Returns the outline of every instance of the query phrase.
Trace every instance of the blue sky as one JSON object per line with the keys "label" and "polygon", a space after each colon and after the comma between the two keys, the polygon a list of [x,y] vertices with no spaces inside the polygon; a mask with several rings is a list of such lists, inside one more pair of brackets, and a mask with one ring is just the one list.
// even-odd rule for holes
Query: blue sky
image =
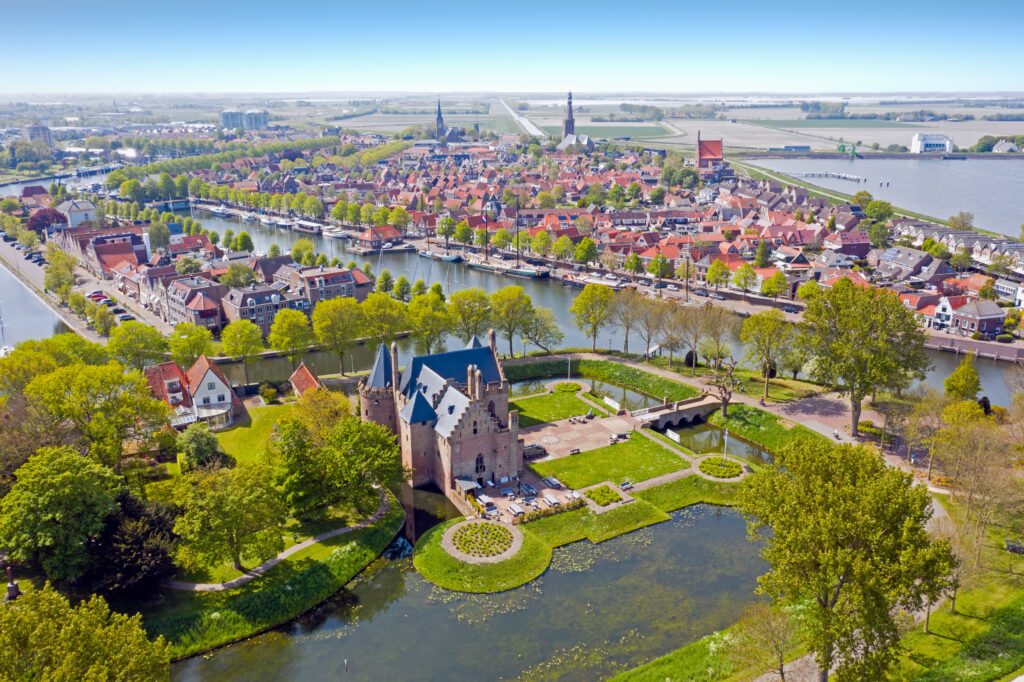
{"label": "blue sky", "polygon": [[763,92],[1024,91],[1024,51],[1011,33],[1024,23],[1024,4],[1018,0],[972,1],[864,0],[856,3],[752,1],[548,2],[394,2],[306,0],[302,2],[153,1],[51,0],[40,3],[0,0],[0,92],[202,92],[449,91],[716,92]]}

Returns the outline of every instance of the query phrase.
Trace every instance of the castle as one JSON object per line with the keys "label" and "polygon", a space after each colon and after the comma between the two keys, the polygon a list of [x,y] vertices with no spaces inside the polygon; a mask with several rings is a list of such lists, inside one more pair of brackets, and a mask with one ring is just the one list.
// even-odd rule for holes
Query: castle
{"label": "castle", "polygon": [[389,352],[381,345],[369,374],[359,382],[360,408],[362,419],[390,428],[398,437],[403,465],[413,471],[412,484],[418,486],[433,483],[446,494],[520,475],[523,468],[522,445],[519,438],[518,411],[509,411],[509,386],[498,361],[495,332],[491,329],[486,347],[475,337],[462,349],[416,357],[400,372],[396,345],[392,344]]}

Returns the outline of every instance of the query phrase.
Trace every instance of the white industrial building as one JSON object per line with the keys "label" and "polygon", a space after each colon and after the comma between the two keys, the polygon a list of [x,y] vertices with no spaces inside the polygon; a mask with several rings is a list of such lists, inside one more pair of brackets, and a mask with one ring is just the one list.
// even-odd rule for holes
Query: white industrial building
{"label": "white industrial building", "polygon": [[913,135],[912,141],[910,149],[911,153],[949,153],[953,151],[953,144],[951,138],[943,134],[924,134],[918,133]]}

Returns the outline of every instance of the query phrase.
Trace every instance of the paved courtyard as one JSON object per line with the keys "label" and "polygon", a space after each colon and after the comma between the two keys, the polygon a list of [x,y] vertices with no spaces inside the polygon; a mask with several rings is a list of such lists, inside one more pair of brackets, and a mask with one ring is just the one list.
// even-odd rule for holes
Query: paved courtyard
{"label": "paved courtyard", "polygon": [[536,425],[522,429],[521,433],[527,445],[536,444],[543,446],[548,452],[550,457],[559,457],[568,455],[571,450],[587,451],[609,445],[609,437],[614,434],[631,432],[640,427],[637,419],[623,415],[572,422],[567,419]]}

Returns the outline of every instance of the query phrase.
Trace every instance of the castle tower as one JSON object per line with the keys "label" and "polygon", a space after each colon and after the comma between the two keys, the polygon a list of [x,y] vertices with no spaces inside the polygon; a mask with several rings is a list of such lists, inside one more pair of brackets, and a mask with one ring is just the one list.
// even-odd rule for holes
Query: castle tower
{"label": "castle tower", "polygon": [[360,402],[360,412],[362,419],[391,429],[393,433],[398,434],[398,421],[395,397],[397,358],[394,354],[390,356],[382,343],[379,348],[373,365],[368,375],[360,380],[358,387]]}
{"label": "castle tower", "polygon": [[566,113],[566,117],[563,122],[563,126],[562,135],[563,139],[570,135],[574,135],[574,121],[572,105],[572,96],[571,91],[568,94]]}
{"label": "castle tower", "polygon": [[435,135],[438,140],[445,140],[445,127],[442,115],[440,100],[438,97],[437,107],[436,124],[435,123],[436,130]]}

